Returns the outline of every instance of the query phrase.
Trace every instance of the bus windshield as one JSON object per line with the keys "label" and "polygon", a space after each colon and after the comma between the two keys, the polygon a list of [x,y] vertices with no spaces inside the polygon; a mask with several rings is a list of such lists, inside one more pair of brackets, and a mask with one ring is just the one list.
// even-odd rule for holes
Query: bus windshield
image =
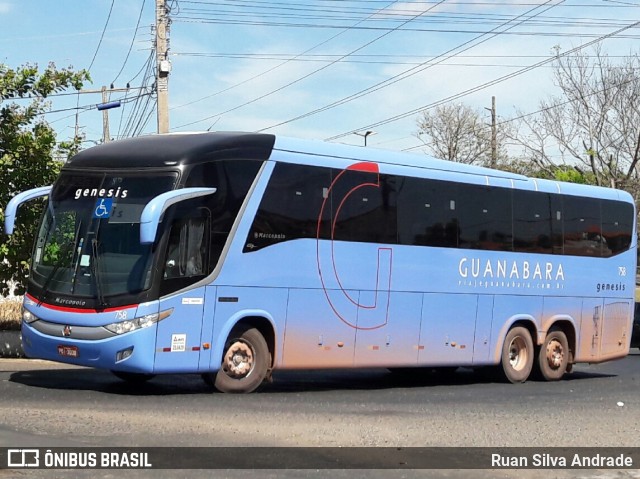
{"label": "bus windshield", "polygon": [[152,246],[140,244],[140,215],[148,201],[159,194],[173,188],[177,177],[175,173],[160,174],[155,177],[105,174],[73,173],[62,174],[53,189],[37,238],[32,260],[31,280],[47,294],[97,298],[98,305],[105,306],[105,297],[126,294],[135,294],[149,288],[152,258]]}

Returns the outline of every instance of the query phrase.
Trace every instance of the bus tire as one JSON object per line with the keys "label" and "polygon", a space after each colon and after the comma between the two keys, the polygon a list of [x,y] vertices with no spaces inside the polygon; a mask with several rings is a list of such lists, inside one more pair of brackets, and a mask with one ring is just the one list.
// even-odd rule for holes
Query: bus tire
{"label": "bus tire", "polygon": [[265,379],[269,368],[270,356],[268,345],[262,334],[255,328],[238,327],[232,330],[225,344],[220,370],[215,375],[214,386],[218,391],[226,393],[250,393],[259,387]]}
{"label": "bus tire", "polygon": [[502,372],[506,380],[512,383],[522,383],[526,381],[532,371],[534,360],[534,348],[532,339],[530,333],[525,327],[519,326],[515,326],[509,330],[505,338],[502,349],[502,358],[501,360]]}
{"label": "bus tire", "polygon": [[111,373],[120,379],[128,383],[133,384],[140,384],[148,381],[154,378],[156,376],[153,374],[138,373],[119,371],[113,371],[112,369]]}
{"label": "bus tire", "polygon": [[569,361],[570,352],[566,335],[562,330],[553,328],[548,333],[538,352],[536,364],[536,370],[537,376],[547,381],[556,381],[561,379],[567,370]]}

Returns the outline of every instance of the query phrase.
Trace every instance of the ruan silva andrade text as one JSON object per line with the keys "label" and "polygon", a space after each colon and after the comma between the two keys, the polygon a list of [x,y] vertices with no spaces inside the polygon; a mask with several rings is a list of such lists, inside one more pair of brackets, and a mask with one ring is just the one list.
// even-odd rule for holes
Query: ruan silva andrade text
{"label": "ruan silva andrade text", "polygon": [[539,467],[543,468],[552,467],[588,468],[613,467],[617,467],[624,468],[633,467],[633,458],[624,454],[620,454],[615,456],[610,456],[598,454],[585,456],[576,453],[568,456],[556,456],[546,453],[538,454],[534,454],[530,457],[526,456],[507,456],[495,453],[491,457],[491,466],[497,468],[514,468]]}

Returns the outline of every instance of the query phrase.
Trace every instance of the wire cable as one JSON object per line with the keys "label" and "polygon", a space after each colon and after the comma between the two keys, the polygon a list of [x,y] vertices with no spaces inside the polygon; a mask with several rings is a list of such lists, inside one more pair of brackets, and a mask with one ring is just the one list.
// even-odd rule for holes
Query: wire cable
{"label": "wire cable", "polygon": [[423,111],[463,97],[515,77],[558,59],[560,57],[565,57],[604,40],[613,37],[626,30],[637,27],[640,23],[640,20],[627,26],[567,51],[551,57],[519,70],[466,90],[429,104],[362,127],[334,136],[325,139],[325,141],[332,141],[355,133],[360,131],[372,129],[419,113]]}
{"label": "wire cable", "polygon": [[[503,24],[457,46],[436,57],[435,61],[428,61],[418,66],[408,69],[401,73],[360,91],[336,101],[330,104],[295,117],[261,129],[257,132],[261,132],[312,116],[360,98],[410,77],[430,68],[486,42],[502,33],[499,29],[504,27],[508,30],[516,27],[527,21],[527,15],[541,7],[546,6],[545,10],[538,13],[541,14],[551,9],[564,2],[566,0],[560,0],[560,2],[553,5],[547,5],[554,0],[548,0],[543,4],[535,7],[522,14],[516,16]],[[508,25],[517,20],[513,25]]]}
{"label": "wire cable", "polygon": [[87,70],[90,71],[95,61],[106,32],[112,13],[115,1],[116,0],[112,0],[108,15],[97,47],[92,59],[92,60]]}
{"label": "wire cable", "polygon": [[[190,125],[211,119],[217,116],[220,116],[248,105],[256,102],[293,85],[319,72],[324,70],[337,63],[342,59],[347,57],[360,51],[397,30],[402,26],[407,24],[413,19],[418,18],[437,6],[445,2],[447,0],[440,0],[436,5],[416,15],[411,19],[398,26],[394,29],[376,37],[363,45],[348,53],[328,64],[290,82],[278,88],[242,104],[218,114],[193,122],[182,125],[178,128]],[[392,2],[389,6],[395,3],[397,2]],[[358,23],[366,21],[365,19]]]}
{"label": "wire cable", "polygon": [[135,42],[136,35],[137,35],[146,0],[143,0],[138,17],[134,33],[131,40],[127,53],[121,68],[116,76],[111,83],[114,84],[122,73],[128,61],[133,46]]}
{"label": "wire cable", "polygon": [[[175,109],[190,105],[228,91],[265,75],[287,64],[328,43],[349,31],[351,27],[347,28],[342,31],[319,43],[299,54],[267,70],[225,89],[190,102],[171,108]],[[181,125],[175,128],[180,128],[211,119],[216,116],[220,116],[226,112],[216,115],[204,119],[194,122]],[[387,8],[398,2],[395,0],[387,4],[383,9]],[[365,19],[358,22],[353,26],[356,26],[366,20]]]}

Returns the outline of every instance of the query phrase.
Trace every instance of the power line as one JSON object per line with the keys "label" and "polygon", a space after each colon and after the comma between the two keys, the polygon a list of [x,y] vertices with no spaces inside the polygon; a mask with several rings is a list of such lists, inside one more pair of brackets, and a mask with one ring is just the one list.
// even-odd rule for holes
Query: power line
{"label": "power line", "polygon": [[[255,20],[249,21],[215,20],[207,21],[195,19],[188,20],[184,19],[175,21],[185,23],[192,23],[260,27],[288,27],[295,28],[336,29],[344,28],[344,25],[321,24],[297,23],[273,22]],[[400,28],[377,26],[359,26],[352,29],[355,30],[392,32],[398,30],[409,33],[418,33],[457,34],[482,34],[484,30],[476,29],[431,28]],[[566,33],[547,31],[546,32],[536,31],[517,31],[515,32],[506,32],[502,35],[517,36],[550,37],[564,37],[595,38],[602,34],[595,32]],[[637,39],[639,35],[629,35],[620,38]],[[607,27],[614,27],[619,25],[607,25]]]}
{"label": "power line", "polygon": [[111,83],[114,84],[122,73],[126,65],[130,55],[138,31],[144,8],[146,1],[147,0],[143,0],[138,17],[134,33],[131,40],[127,53],[121,68],[116,76]]}
{"label": "power line", "polygon": [[[11,102],[16,102],[22,100],[26,100],[30,101],[36,99],[50,99],[55,97],[74,96],[78,95],[79,91],[70,92],[64,93],[65,92],[49,94],[45,96],[35,95],[30,95],[22,97],[16,98],[11,98]],[[139,90],[144,89],[144,87],[130,87],[130,90]]]}
{"label": "power line", "polygon": [[[260,25],[340,28],[340,25],[328,25],[325,21],[354,21],[354,14],[359,19],[365,14],[370,15],[375,12],[375,6],[369,6],[370,2],[365,3],[366,7],[353,7],[349,1],[346,5],[331,3],[329,7],[318,2],[310,3],[298,2],[294,3],[261,1],[209,2],[183,1],[183,3],[198,6],[183,9],[182,21],[188,22],[228,24],[243,24]],[[434,23],[487,25],[491,23],[503,22],[507,18],[506,14],[481,12],[469,13],[441,9],[426,17],[415,19],[414,23]],[[549,16],[537,15],[536,20],[527,22],[531,26],[558,25],[564,28],[572,26],[584,28],[597,26],[611,28],[622,26],[617,18],[593,18],[585,17]],[[415,9],[398,7],[369,17],[367,23],[375,23],[401,21],[415,14]],[[265,18],[309,20],[301,24],[276,22],[264,22]],[[477,30],[454,30],[454,32],[477,33]],[[257,15],[259,20],[242,21],[247,17],[254,19]],[[457,6],[467,2],[456,2],[447,4]],[[312,20],[324,20],[326,23],[311,23]],[[425,2],[414,2],[406,5],[412,6]],[[579,5],[562,5],[566,8],[571,8]],[[361,26],[357,28],[378,28],[376,27]],[[513,5],[510,1],[510,6],[519,6],[524,4]],[[543,32],[543,34],[554,35],[553,33]],[[417,29],[405,29],[412,32]]]}
{"label": "power line", "polygon": [[[271,9],[280,8],[276,5],[284,5],[293,8],[291,5],[279,2],[251,1],[252,2],[240,1],[234,2],[230,5],[219,2],[199,2],[182,0],[182,4],[193,4],[210,6],[213,5],[242,6],[246,7],[249,6],[253,7],[258,5],[262,8],[267,8],[260,5],[268,5]],[[202,119],[181,125],[176,128],[180,128],[215,118],[260,100],[271,94],[279,91],[301,80],[300,78],[299,80],[283,86],[263,96],[254,99],[225,111],[220,112]],[[251,80],[259,77],[274,69],[269,69],[269,70],[233,86],[198,99],[172,108],[173,109],[189,105],[220,94],[238,86],[246,83]],[[563,17],[553,16],[544,16],[542,11],[527,18],[528,12],[522,15],[523,20],[522,23],[526,21],[529,26],[535,23],[533,19],[549,18],[555,21]],[[347,54],[342,56],[329,56],[324,60],[328,63],[327,67],[339,62],[352,62],[356,60],[349,59],[352,55]],[[303,53],[294,57],[285,58],[288,61],[302,61],[306,59]],[[309,6],[313,8],[317,7],[318,1],[314,4],[296,2],[296,7],[305,6]],[[498,34],[536,34],[534,33],[504,31]],[[415,2],[411,4],[438,4],[441,2]],[[513,68],[520,68],[520,65],[501,65],[502,67]],[[460,4],[477,4],[474,2],[455,2],[456,6]],[[539,7],[540,5],[529,3],[519,3],[518,6],[523,5],[532,5]],[[331,3],[332,7],[330,8],[339,8],[334,6],[336,2],[325,2],[326,3]],[[582,36],[595,36],[597,34],[587,33]],[[571,34],[567,34],[565,35],[575,37],[581,35]],[[185,55],[190,53],[179,53],[173,55]],[[195,56],[203,56],[203,54],[189,54]],[[362,3],[371,4],[377,2],[360,2]],[[358,25],[350,27],[353,29],[357,29]],[[437,12],[433,15],[440,15],[442,12]],[[487,2],[485,3],[500,4],[496,2]],[[451,30],[453,31],[466,32],[463,30]],[[568,5],[565,7],[572,7],[576,5]],[[473,18],[472,16],[464,15],[468,18]],[[414,21],[418,21],[423,20],[415,18]],[[530,12],[535,10],[537,8],[532,8]],[[233,58],[239,58],[236,54]],[[184,12],[189,9],[183,8]],[[566,25],[567,21],[565,18],[564,22]],[[275,60],[279,60],[279,58],[272,58]],[[561,5],[561,2],[554,6]],[[558,34],[556,33],[552,35],[558,36]],[[279,65],[273,68],[279,68]],[[510,21],[514,21],[513,17]],[[487,32],[483,32],[483,34],[487,34]],[[601,37],[598,34],[597,38]],[[613,18],[611,21],[615,21]],[[487,66],[486,64],[482,66]]]}
{"label": "power line", "polygon": [[[97,105],[96,103],[91,103],[93,104],[88,104],[81,106],[72,107],[59,109],[55,110],[48,110],[41,113],[45,115],[70,111],[85,111],[95,109]],[[127,103],[134,100],[132,99],[128,99],[126,96],[119,99],[113,101],[119,101],[122,103]],[[143,97],[151,95],[151,92],[147,92],[141,93],[135,98]],[[53,121],[59,121],[58,119]]]}
{"label": "power line", "polygon": [[306,113],[259,130],[261,132],[289,123],[315,115],[370,94],[381,89],[413,76],[427,69],[439,64],[492,39],[504,31],[498,31],[498,28],[504,27],[508,30],[516,27],[526,21],[526,18],[518,21],[512,25],[507,26],[516,20],[526,17],[530,13],[545,5],[546,7],[539,15],[566,1],[562,0],[557,4],[547,6],[552,0],[548,0],[542,5],[537,6],[522,14],[516,16],[502,25],[475,37],[447,51],[435,58],[435,62],[428,61],[416,67],[411,68],[401,73],[360,91],[336,101],[330,104]]}
{"label": "power line", "polygon": [[560,57],[567,56],[611,37],[616,36],[623,31],[640,25],[640,20],[620,29],[567,51],[527,67],[474,87],[429,104],[366,126],[360,127],[349,131],[326,139],[326,141],[330,141],[350,135],[357,131],[372,129],[416,114],[420,112],[463,97],[515,77],[558,59]]}
{"label": "power line", "polygon": [[[228,91],[265,75],[312,51],[328,43],[350,30],[347,28],[342,31],[319,43],[299,54],[294,56],[292,59],[288,59],[281,63],[265,71],[222,90],[206,96],[172,108],[171,110],[184,107],[212,97]],[[191,123],[180,125],[179,128],[204,121],[213,118],[213,116],[208,118]],[[396,0],[387,4],[384,8],[386,8],[396,3]],[[359,22],[354,25],[356,25],[362,22]]]}
{"label": "power line", "polygon": [[[204,119],[182,125],[180,126],[182,127],[201,122],[230,112],[256,102],[282,90],[307,78],[337,63],[341,58],[345,58],[360,51],[395,31],[403,25],[404,25],[412,20],[407,20],[406,22],[392,30],[378,36],[377,37],[338,59],[328,64],[290,82],[259,97],[218,114],[210,116]],[[435,5],[429,9],[421,12],[414,17],[414,19],[428,12],[435,7]],[[440,0],[436,5],[436,6],[441,4],[446,0]],[[392,2],[389,6],[395,3],[397,2]]]}
{"label": "power line", "polygon": [[122,124],[122,117],[119,125],[117,137],[122,138],[136,136],[143,129],[146,124],[141,120],[146,116],[150,106],[153,107],[150,103],[151,97],[155,92],[154,75],[154,67],[155,53],[151,51],[143,67],[136,77],[144,70],[144,74],[141,83],[149,88],[151,94],[146,97],[138,96],[132,100],[133,105],[124,126]]}
{"label": "power line", "polygon": [[[256,54],[252,53],[236,53],[174,52],[171,56],[186,56],[202,58],[243,59],[258,61],[282,61],[316,63],[331,63],[337,58],[341,58],[343,55],[299,55],[293,56],[289,54],[267,53]],[[430,61],[438,57],[431,56],[425,61],[423,56],[401,55],[354,55],[353,58],[347,58],[339,59],[338,63],[389,65],[422,65],[427,61]],[[440,66],[449,67],[484,67],[521,68],[528,65],[505,63],[469,63],[449,62]],[[461,55],[457,59],[480,59],[547,58],[547,56],[538,55],[534,56],[517,56],[509,55],[501,56],[489,55],[485,56]],[[194,101],[174,108],[179,108],[198,101]],[[398,60],[394,61],[390,58],[407,59],[403,61]],[[415,59],[413,62],[408,59]],[[611,56],[614,58],[619,56]]]}
{"label": "power line", "polygon": [[[224,21],[223,18],[240,19],[247,17],[274,18],[308,20],[324,20],[351,21],[362,18],[363,14],[369,15],[376,13],[375,8],[358,8],[339,6],[329,8],[322,6],[296,3],[294,8],[290,3],[268,2],[252,2],[248,4],[237,6],[219,2],[208,2],[207,6],[217,6],[221,8],[184,8],[185,19],[192,22],[200,20],[204,22],[208,20]],[[413,23],[484,24],[502,22],[508,18],[506,14],[478,12],[472,13],[440,10],[427,17],[416,19]],[[532,26],[560,25],[565,28],[569,26],[588,27],[598,26],[605,27],[619,26],[619,20],[615,18],[604,18],[553,16],[538,16],[534,22],[528,22]],[[375,23],[400,21],[415,14],[415,10],[396,8],[373,16],[367,21]],[[224,8],[239,8],[243,10],[228,10]]]}
{"label": "power line", "polygon": [[97,47],[91,62],[87,70],[90,71],[93,65],[99,51],[108,25],[110,20],[114,5],[115,1],[116,0],[112,0],[108,15]]}
{"label": "power line", "polygon": [[[207,99],[235,88],[267,74],[289,63],[290,59],[280,64],[261,73],[225,89],[215,93],[176,107],[174,108],[179,108]],[[297,58],[306,54],[328,43],[338,37],[350,30],[347,27],[346,29],[338,33],[306,50],[300,54],[293,58]],[[198,121],[181,125],[176,128],[179,128],[187,126],[214,118],[215,116],[219,116],[228,112],[224,112],[219,114],[208,117]],[[386,8],[396,3],[396,1],[387,2]],[[357,25],[359,22],[354,25]]]}

